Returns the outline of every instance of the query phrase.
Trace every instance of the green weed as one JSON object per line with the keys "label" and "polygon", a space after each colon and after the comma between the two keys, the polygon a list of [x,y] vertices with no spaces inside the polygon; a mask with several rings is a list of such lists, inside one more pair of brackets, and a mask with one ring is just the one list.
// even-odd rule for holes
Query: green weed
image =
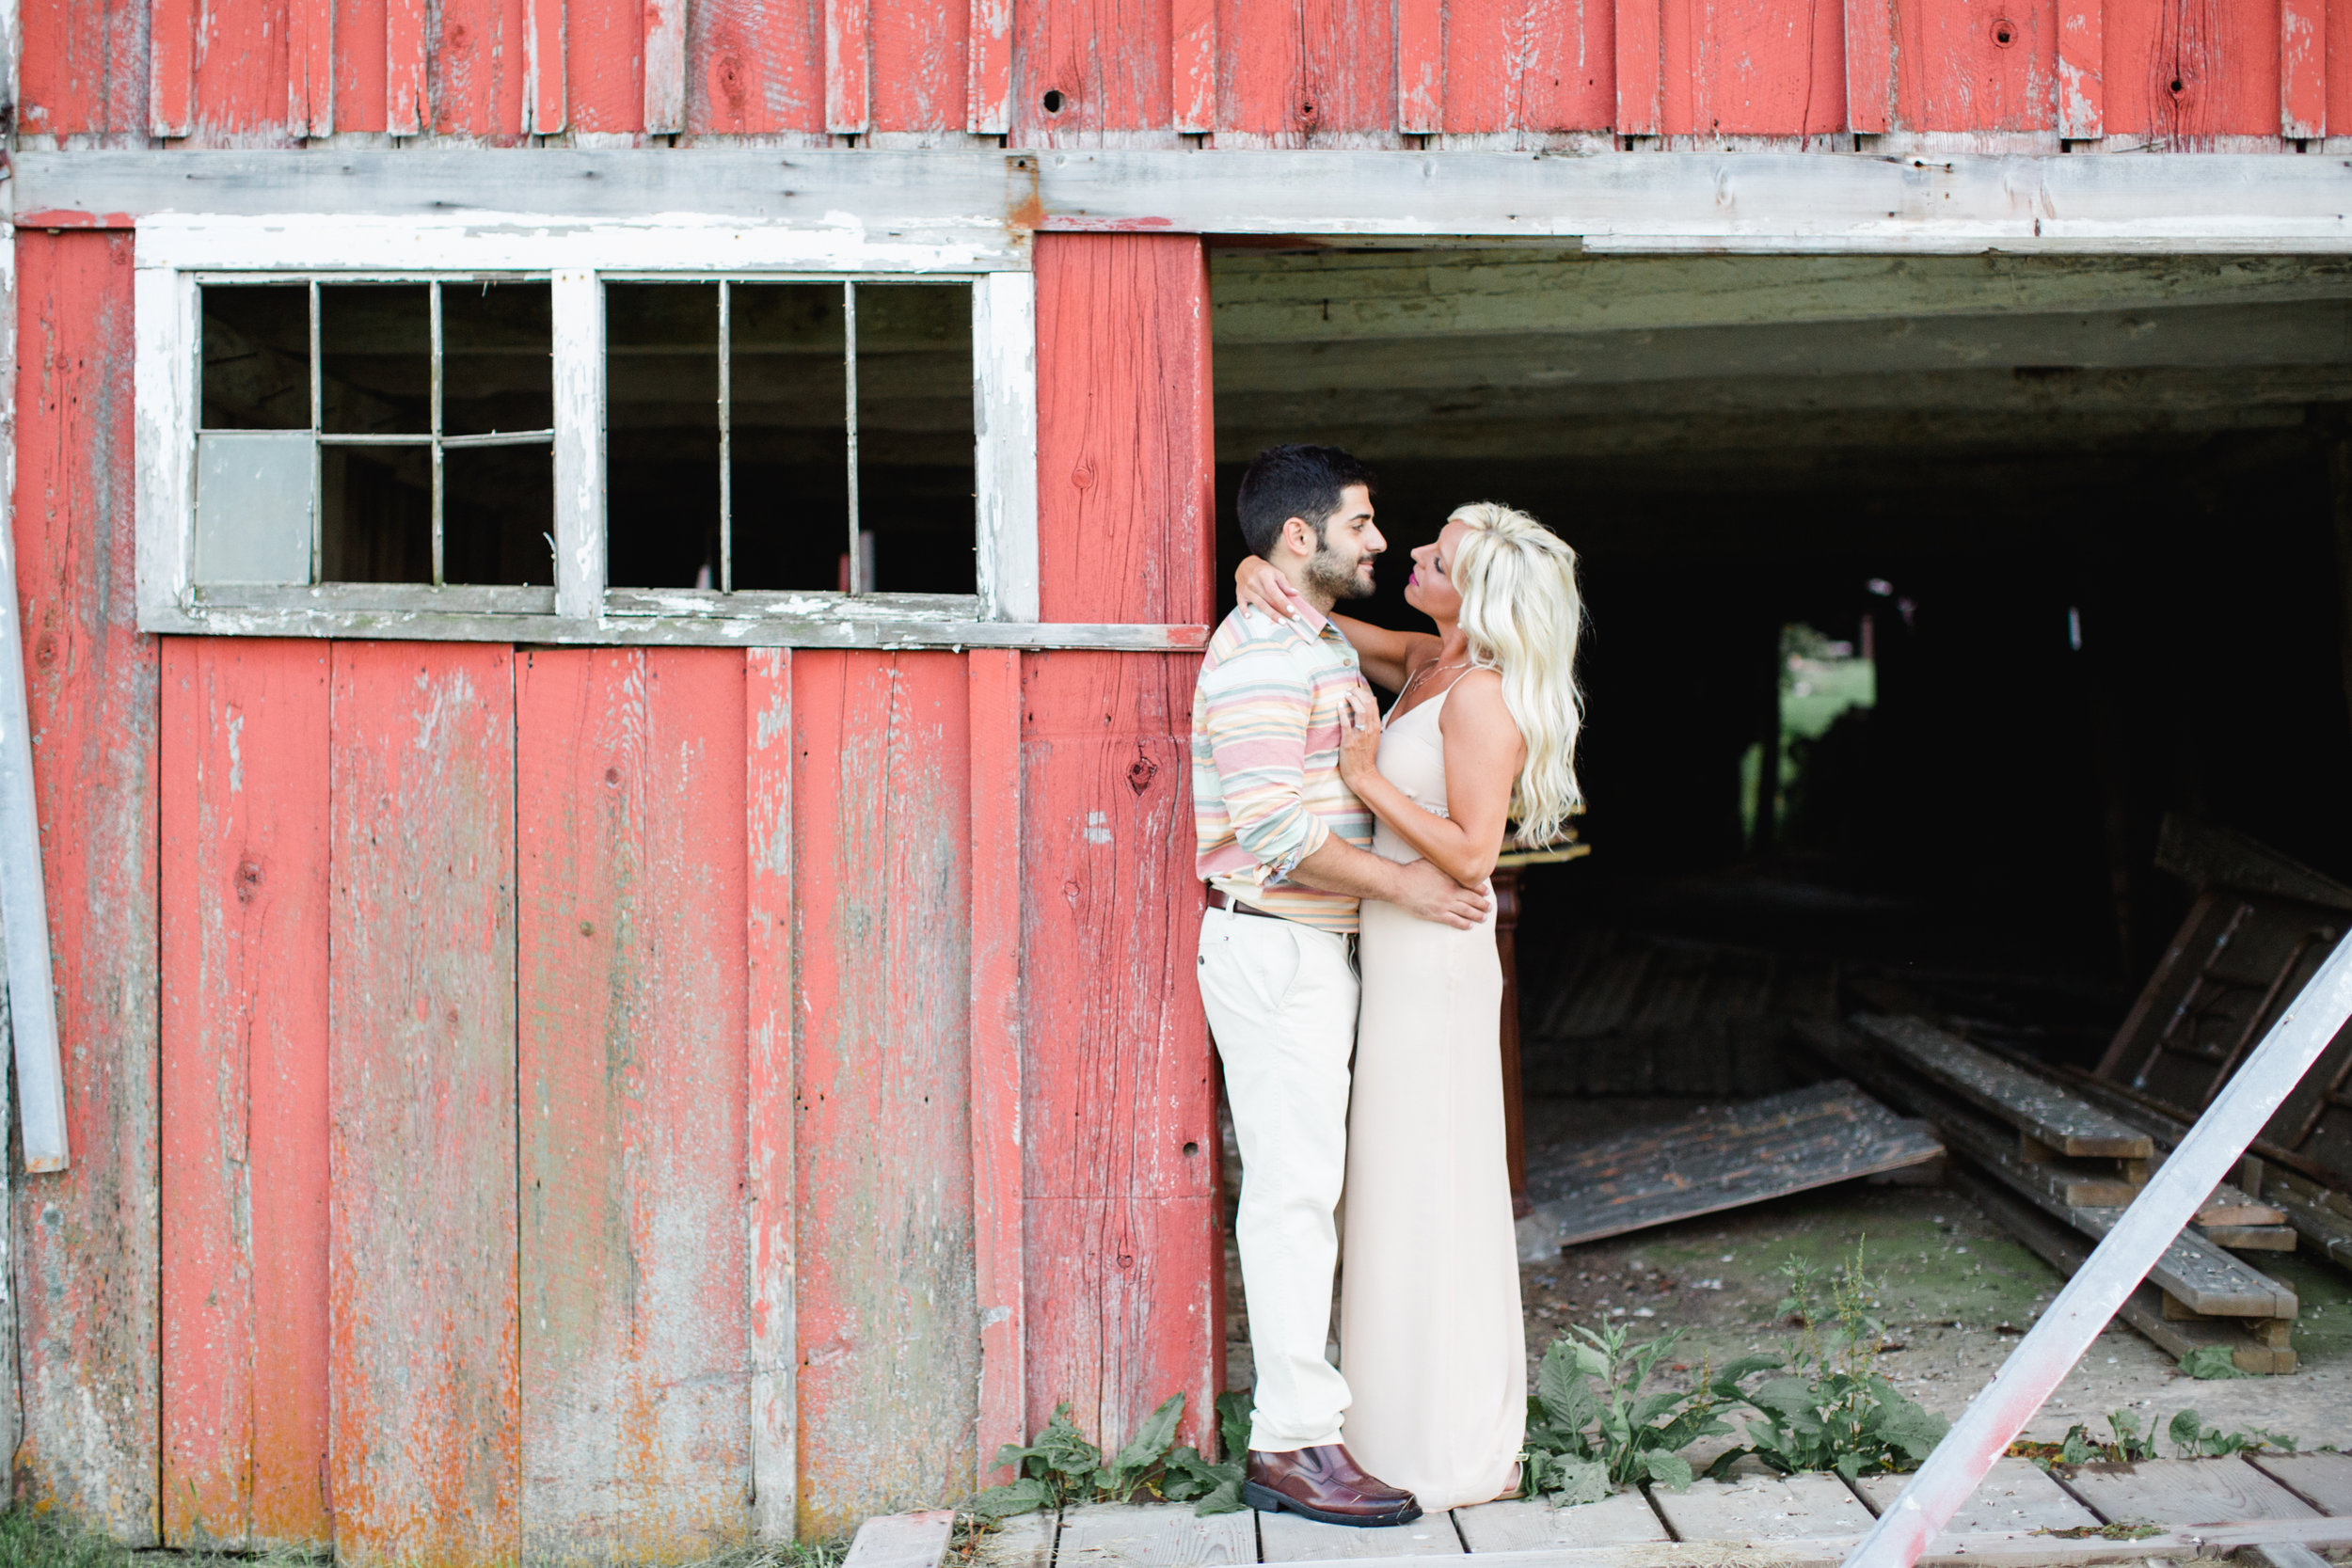
{"label": "green weed", "polygon": [[2296,1449],[2297,1439],[2262,1429],[2244,1429],[2224,1433],[2219,1428],[2202,1427],[2199,1414],[2193,1409],[2183,1409],[2169,1421],[2167,1432],[2182,1457],[2221,1456],[2268,1448],[2292,1454]]}
{"label": "green weed", "polygon": [[2229,1349],[2221,1344],[2206,1344],[2196,1347],[2181,1356],[2177,1365],[2180,1371],[2199,1380],[2234,1379],[2249,1375],[2237,1367]]}
{"label": "green weed", "polygon": [[1198,1514],[1232,1512],[1241,1509],[1242,1458],[1247,1450],[1248,1395],[1230,1392],[1219,1396],[1216,1404],[1227,1460],[1212,1464],[1190,1446],[1172,1444],[1185,1404],[1180,1391],[1149,1415],[1132,1439],[1108,1458],[1075,1427],[1067,1403],[1057,1405],[1050,1424],[1027,1445],[1005,1444],[992,1467],[1015,1466],[1018,1479],[978,1494],[967,1511],[990,1523],[1037,1511],[1096,1501],[1130,1501],[1140,1496],[1196,1503]]}
{"label": "green weed", "polygon": [[1853,1256],[1827,1277],[1828,1300],[1822,1300],[1823,1271],[1794,1256],[1780,1270],[1789,1288],[1780,1309],[1803,1326],[1803,1336],[1788,1356],[1788,1375],[1767,1380],[1750,1391],[1731,1391],[1760,1418],[1746,1424],[1749,1451],[1781,1472],[1835,1471],[1850,1481],[1864,1474],[1911,1468],[1923,1461],[1948,1430],[1948,1422],[1919,1406],[1873,1370],[1884,1329],[1873,1313],[1881,1290],[1867,1273],[1863,1244],[1858,1242]]}
{"label": "green weed", "polygon": [[1647,1479],[1679,1490],[1692,1480],[1692,1466],[1677,1451],[1700,1438],[1730,1432],[1715,1414],[1721,1403],[1740,1398],[1737,1381],[1755,1371],[1780,1365],[1776,1357],[1744,1357],[1717,1375],[1703,1375],[1693,1390],[1640,1393],[1657,1363],[1681,1336],[1678,1328],[1642,1345],[1631,1345],[1625,1328],[1607,1324],[1597,1331],[1579,1326],[1549,1348],[1539,1367],[1536,1391],[1530,1397],[1526,1446],[1522,1453],[1523,1493],[1530,1497],[1550,1496],[1565,1503],[1597,1500],[1613,1488]]}
{"label": "green weed", "polygon": [[84,1528],[61,1515],[16,1507],[0,1515],[0,1568],[130,1568],[131,1551],[101,1532]]}

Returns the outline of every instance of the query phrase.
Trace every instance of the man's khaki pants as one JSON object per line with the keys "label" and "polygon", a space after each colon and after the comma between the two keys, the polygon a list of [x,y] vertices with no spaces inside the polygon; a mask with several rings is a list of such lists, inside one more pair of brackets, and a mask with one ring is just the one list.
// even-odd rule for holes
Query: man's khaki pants
{"label": "man's khaki pants", "polygon": [[1261,1451],[1286,1451],[1339,1442],[1349,1388],[1326,1355],[1338,1243],[1335,1213],[1344,1180],[1350,1061],[1357,1023],[1359,981],[1347,939],[1283,919],[1209,909],[1202,917],[1198,974],[1206,1014],[1219,1054],[1244,1168],[1236,1228],[1257,1382],[1250,1447]]}

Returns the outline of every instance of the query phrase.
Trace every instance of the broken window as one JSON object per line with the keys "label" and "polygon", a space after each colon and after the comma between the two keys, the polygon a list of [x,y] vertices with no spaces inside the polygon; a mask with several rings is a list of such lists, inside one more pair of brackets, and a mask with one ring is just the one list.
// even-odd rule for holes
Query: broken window
{"label": "broken window", "polygon": [[618,589],[972,594],[976,590],[976,475],[971,285],[960,282],[612,282],[606,285],[608,580]]}
{"label": "broken window", "polygon": [[195,580],[207,584],[397,583],[547,586],[553,584],[551,309],[546,281],[443,279],[411,282],[207,283],[201,287],[201,380],[196,473]]}

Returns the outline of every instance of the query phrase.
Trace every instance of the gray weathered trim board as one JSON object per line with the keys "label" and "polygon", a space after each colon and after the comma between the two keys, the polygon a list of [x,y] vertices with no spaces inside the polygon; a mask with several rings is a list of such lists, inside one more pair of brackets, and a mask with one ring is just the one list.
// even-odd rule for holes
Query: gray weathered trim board
{"label": "gray weathered trim board", "polygon": [[997,648],[1163,652],[1198,651],[1205,647],[1210,627],[1194,625],[1047,623],[964,620],[856,619],[828,615],[608,615],[599,619],[442,609],[278,608],[150,608],[141,614],[141,630],[159,633],[446,641],[571,645],[699,645],[828,648]]}
{"label": "gray weathered trim board", "polygon": [[692,149],[21,152],[16,163],[20,224],[121,223],[152,214],[352,214],[461,222],[468,214],[588,220],[724,217],[755,227],[861,228],[873,240],[993,230],[1017,245],[1034,230],[1373,236],[1568,237],[1608,250],[1753,250],[2352,251],[2352,163],[2339,156],[2276,154],[2076,154],[1918,158],[1851,153],[1598,153],[1202,150],[894,151]]}

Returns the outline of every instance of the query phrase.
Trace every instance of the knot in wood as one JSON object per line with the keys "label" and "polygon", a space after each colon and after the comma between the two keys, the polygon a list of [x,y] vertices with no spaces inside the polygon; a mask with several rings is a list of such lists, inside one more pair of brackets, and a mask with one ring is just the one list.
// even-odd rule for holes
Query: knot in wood
{"label": "knot in wood", "polygon": [[1153,782],[1159,769],[1157,764],[1145,755],[1139,753],[1126,771],[1127,782],[1132,791],[1138,795],[1144,793]]}
{"label": "knot in wood", "polygon": [[240,904],[249,904],[263,878],[262,870],[256,862],[248,858],[241,861],[236,871],[236,895]]}
{"label": "knot in wood", "polygon": [[1083,460],[1073,471],[1071,481],[1074,487],[1082,491],[1089,490],[1095,483],[1095,471],[1090,460]]}

